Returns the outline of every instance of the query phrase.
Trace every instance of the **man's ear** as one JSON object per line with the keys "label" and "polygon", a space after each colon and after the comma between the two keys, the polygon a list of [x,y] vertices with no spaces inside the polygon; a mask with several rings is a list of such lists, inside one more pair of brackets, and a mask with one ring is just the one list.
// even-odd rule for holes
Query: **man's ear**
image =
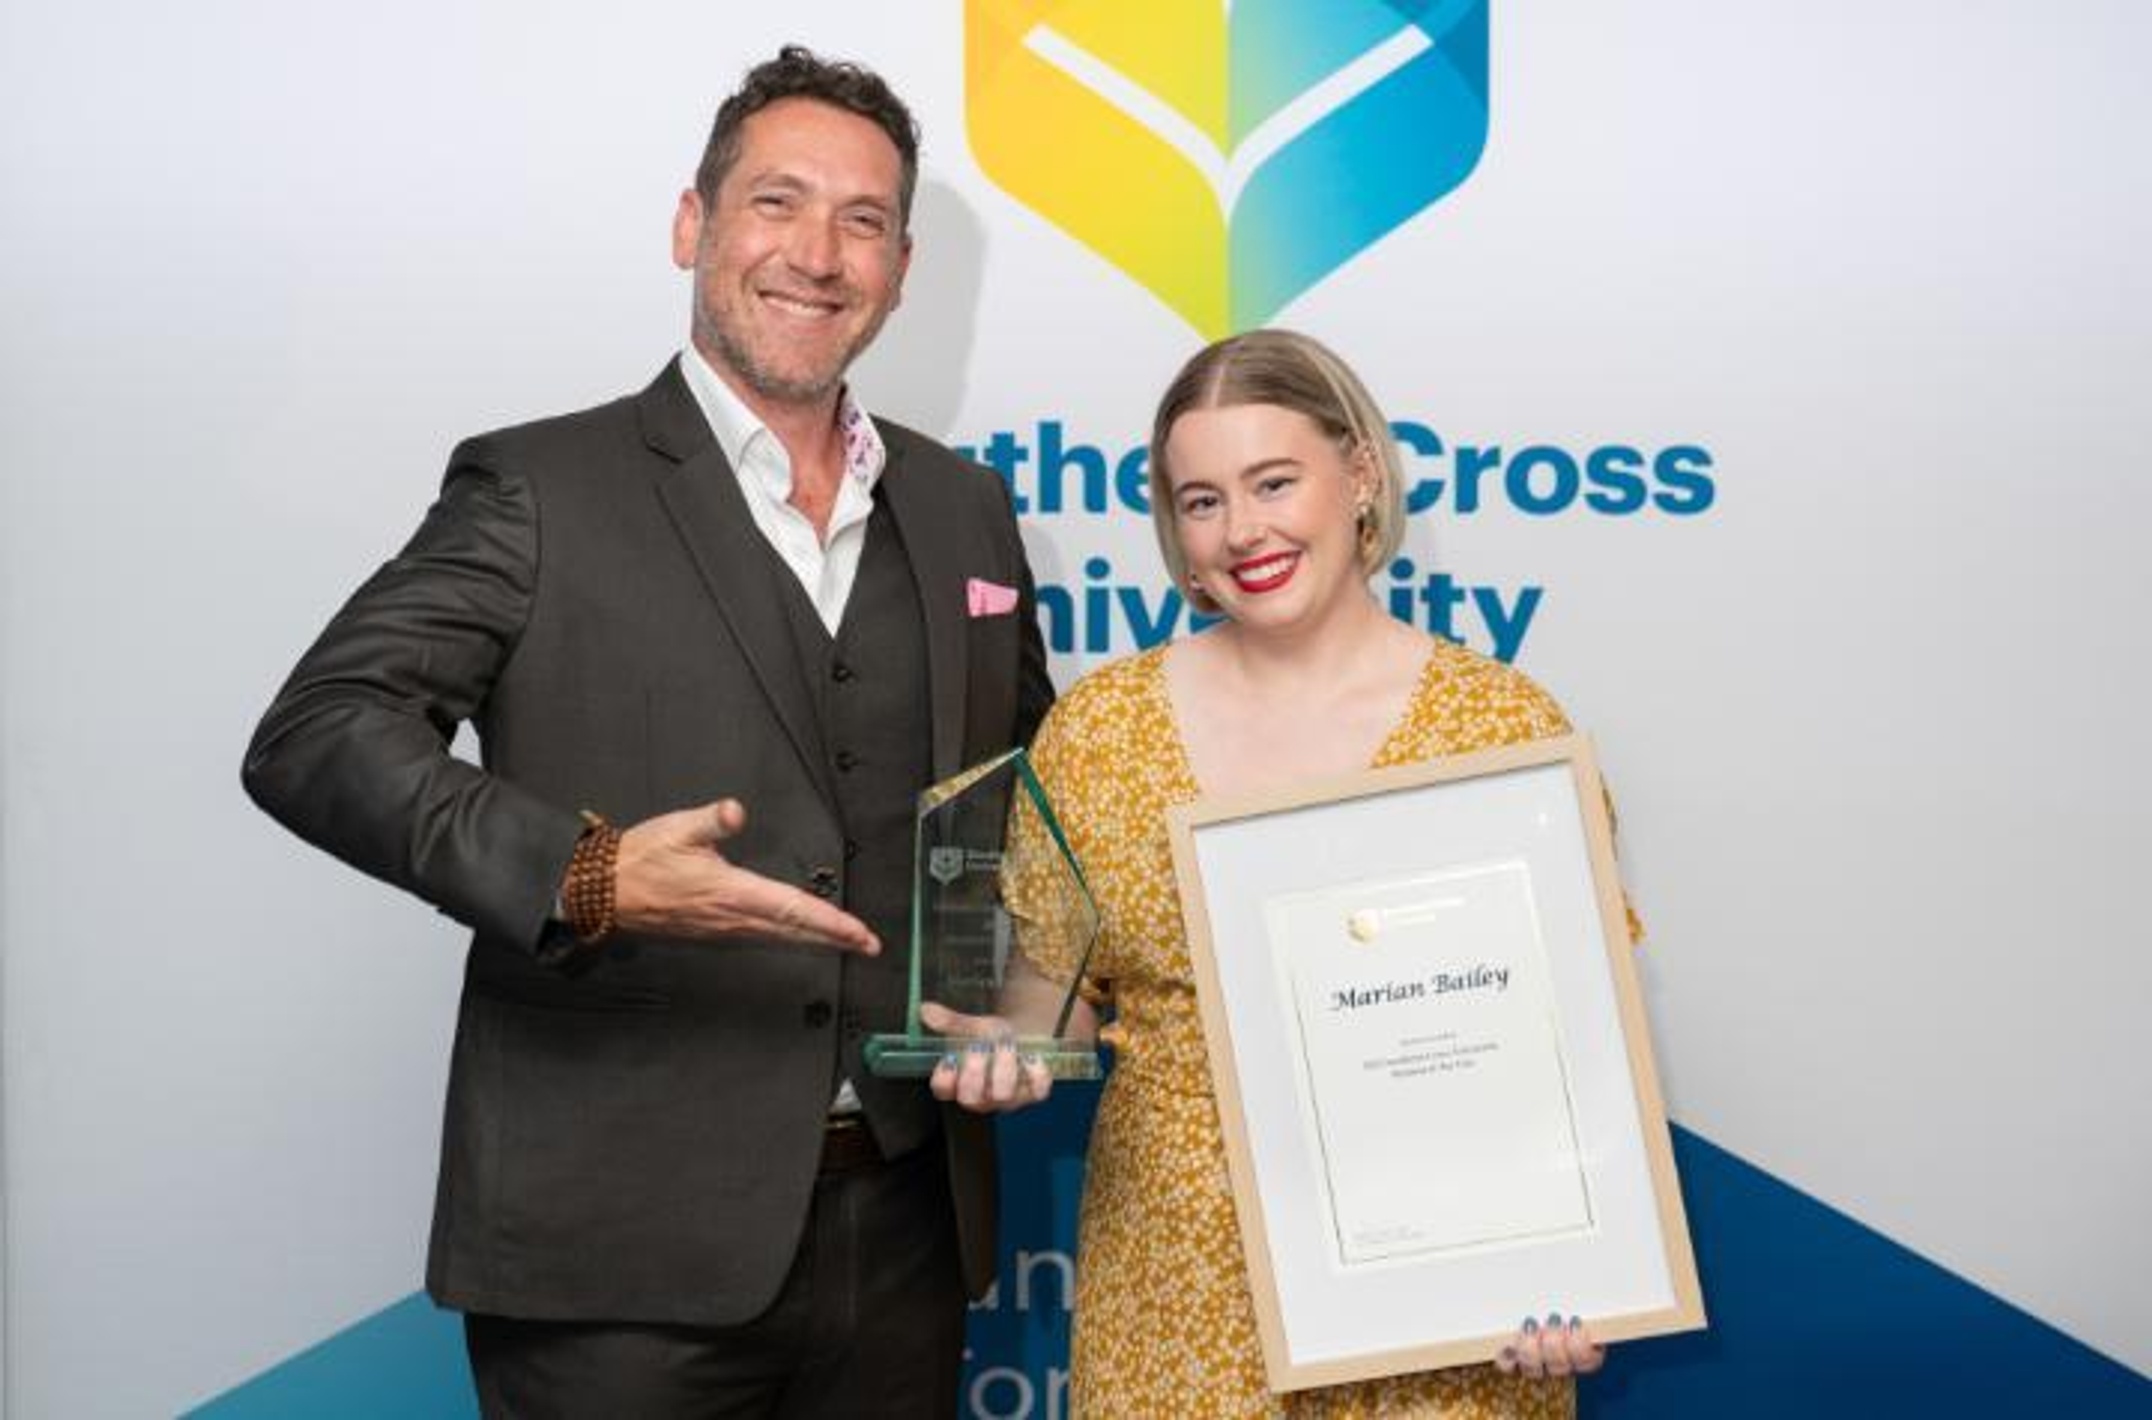
{"label": "man's ear", "polygon": [[687,270],[693,267],[699,249],[701,234],[706,215],[699,193],[692,187],[681,193],[672,224],[671,243],[672,258],[677,268]]}
{"label": "man's ear", "polygon": [[901,237],[900,250],[892,283],[892,292],[890,306],[892,311],[901,306],[904,283],[907,275],[913,252],[913,240],[911,232],[907,230]]}

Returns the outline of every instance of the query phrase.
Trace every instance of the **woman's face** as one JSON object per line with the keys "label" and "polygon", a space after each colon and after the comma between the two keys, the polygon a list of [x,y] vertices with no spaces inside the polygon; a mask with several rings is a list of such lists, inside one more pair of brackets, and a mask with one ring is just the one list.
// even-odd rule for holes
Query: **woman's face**
{"label": "woman's face", "polygon": [[1343,446],[1302,414],[1277,406],[1256,404],[1193,410],[1173,422],[1166,443],[1176,534],[1191,578],[1227,617],[1252,631],[1284,630],[1318,621],[1347,596],[1366,596],[1366,575],[1360,566],[1356,502],[1374,491],[1365,460],[1348,460]]}

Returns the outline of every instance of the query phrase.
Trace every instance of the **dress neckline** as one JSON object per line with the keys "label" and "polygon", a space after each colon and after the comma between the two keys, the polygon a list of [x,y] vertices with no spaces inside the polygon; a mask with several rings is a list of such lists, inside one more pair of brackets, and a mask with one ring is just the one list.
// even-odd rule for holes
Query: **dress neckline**
{"label": "dress neckline", "polygon": [[[1166,676],[1166,658],[1175,642],[1169,642],[1144,654],[1145,689],[1163,726],[1167,750],[1168,802],[1189,802],[1203,797],[1204,788],[1196,777]],[[1384,767],[1397,744],[1411,728],[1449,643],[1435,637],[1399,715],[1377,745],[1363,769]]]}

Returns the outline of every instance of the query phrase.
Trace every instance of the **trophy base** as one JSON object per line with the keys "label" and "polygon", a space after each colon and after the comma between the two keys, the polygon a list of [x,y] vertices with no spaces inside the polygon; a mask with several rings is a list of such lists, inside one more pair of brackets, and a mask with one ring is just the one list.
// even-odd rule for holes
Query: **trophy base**
{"label": "trophy base", "polygon": [[[877,1034],[868,1038],[863,1053],[868,1069],[876,1076],[886,1078],[927,1078],[950,1052],[963,1053],[971,1043],[970,1039],[929,1035]],[[1018,1037],[1015,1043],[1018,1052],[1037,1056],[1055,1080],[1094,1080],[1103,1077],[1098,1048],[1090,1042],[1042,1037]]]}

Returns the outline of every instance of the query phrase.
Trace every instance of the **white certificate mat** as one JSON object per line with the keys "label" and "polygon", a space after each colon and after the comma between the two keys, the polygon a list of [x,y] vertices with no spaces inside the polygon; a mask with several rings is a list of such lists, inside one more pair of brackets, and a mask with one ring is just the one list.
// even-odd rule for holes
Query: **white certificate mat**
{"label": "white certificate mat", "polygon": [[1556,1308],[1585,1316],[1606,1341],[1702,1327],[1703,1314],[1634,967],[1603,793],[1587,740],[1572,736],[1364,774],[1282,795],[1200,801],[1169,813],[1169,828],[1239,1222],[1271,1388],[1282,1391],[1491,1359],[1523,1317]]}
{"label": "white certificate mat", "polygon": [[[1281,977],[1286,1030],[1301,1068],[1297,1084],[1308,1150],[1341,1267],[1369,1265],[1442,1250],[1571,1234],[1591,1226],[1590,1203],[1527,864],[1511,862],[1275,895],[1264,904],[1269,946]],[[1469,1152],[1447,1143],[1473,1139]]]}

